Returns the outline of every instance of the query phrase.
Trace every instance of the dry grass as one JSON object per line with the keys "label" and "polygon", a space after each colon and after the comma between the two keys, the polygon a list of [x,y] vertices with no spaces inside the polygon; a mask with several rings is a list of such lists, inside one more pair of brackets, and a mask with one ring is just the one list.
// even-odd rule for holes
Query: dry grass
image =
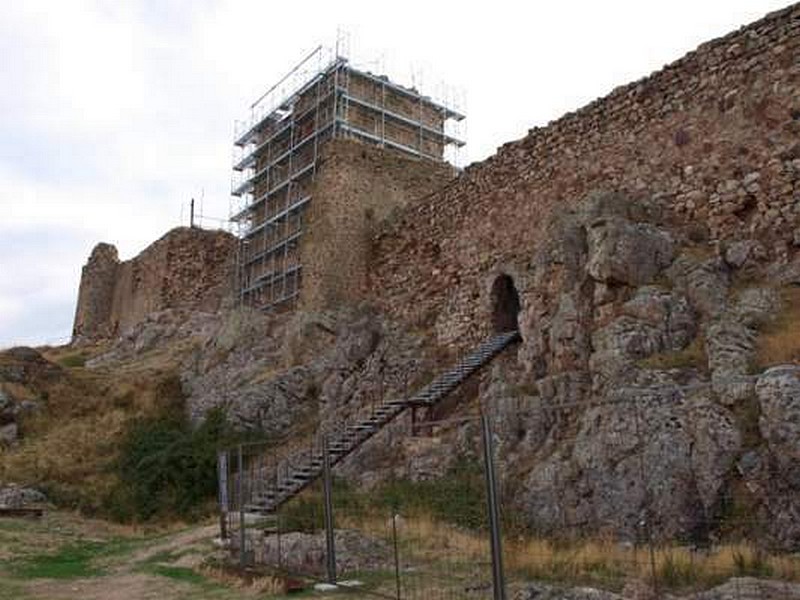
{"label": "dry grass", "polygon": [[703,370],[707,369],[708,361],[704,340],[702,336],[697,336],[688,346],[681,350],[670,352],[657,353],[639,361],[638,366],[649,369],[660,369],[695,368]]}
{"label": "dry grass", "polygon": [[241,574],[219,566],[204,565],[199,568],[199,573],[208,580],[226,587],[235,588],[261,597],[280,596],[286,594],[286,581],[278,577],[267,575],[260,575],[244,578]]}
{"label": "dry grass", "polygon": [[[94,510],[117,480],[109,467],[115,459],[120,438],[133,420],[155,414],[175,399],[176,389],[175,378],[167,371],[161,370],[125,375],[118,372],[90,371],[80,368],[65,369],[57,378],[36,380],[29,384],[9,384],[4,387],[14,398],[39,401],[41,410],[25,417],[21,423],[22,441],[14,447],[0,450],[0,480],[40,486],[58,503]],[[50,348],[43,353],[53,361],[70,355],[67,348]]]}
{"label": "dry grass", "polygon": [[768,555],[748,544],[722,545],[706,552],[696,552],[684,547],[657,547],[652,554],[644,547],[629,548],[608,540],[589,540],[563,545],[546,540],[533,539],[510,544],[507,550],[507,561],[510,569],[531,578],[613,585],[632,579],[652,581],[654,573],[659,585],[668,589],[703,589],[737,576],[773,577],[785,580],[800,581],[800,558],[788,555]]}
{"label": "dry grass", "polygon": [[781,294],[783,302],[782,312],[771,322],[764,327],[757,341],[756,366],[760,371],[772,365],[791,363],[800,364],[800,287],[791,287],[783,290]]}
{"label": "dry grass", "polygon": [[[618,543],[609,538],[588,539],[569,541],[527,537],[512,539],[506,536],[504,551],[506,569],[511,579],[535,579],[619,589],[632,580],[652,582],[654,573],[660,587],[673,590],[706,589],[736,576],[752,576],[800,582],[800,556],[768,554],[749,544],[725,544],[706,551],[693,551],[687,547],[667,546],[656,548],[652,555],[647,547],[635,547]],[[463,530],[424,516],[401,518],[397,525],[403,558],[427,570],[444,571],[450,576],[458,575],[452,569],[487,563],[490,557],[489,541],[485,534]],[[391,519],[373,517],[342,521],[341,525],[353,528],[377,538],[391,539]]]}

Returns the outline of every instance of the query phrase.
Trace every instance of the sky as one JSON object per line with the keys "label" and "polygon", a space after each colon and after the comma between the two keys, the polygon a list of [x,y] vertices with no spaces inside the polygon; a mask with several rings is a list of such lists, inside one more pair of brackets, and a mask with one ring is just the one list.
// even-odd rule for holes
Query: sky
{"label": "sky", "polygon": [[382,67],[400,83],[416,85],[423,93],[442,94],[441,81],[457,94],[467,115],[462,166],[492,155],[497,147],[667,64],[701,44],[788,5],[788,0],[591,0],[463,2],[405,0],[401,2],[270,2],[263,0],[51,0],[2,1],[0,31],[0,347],[63,343],[70,337],[81,268],[96,242],[116,244],[122,259],[131,258],[172,227],[187,223],[189,198],[196,197],[210,226],[229,216],[233,122],[246,117],[250,104],[314,47],[343,39],[355,65],[376,70]]}

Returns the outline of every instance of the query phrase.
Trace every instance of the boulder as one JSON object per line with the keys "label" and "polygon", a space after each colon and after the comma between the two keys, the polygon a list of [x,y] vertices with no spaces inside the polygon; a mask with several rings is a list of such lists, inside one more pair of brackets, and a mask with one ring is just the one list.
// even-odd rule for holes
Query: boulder
{"label": "boulder", "polygon": [[520,600],[629,600],[626,597],[610,592],[587,587],[576,587],[572,588],[536,582],[529,584],[514,597]]}
{"label": "boulder", "polygon": [[727,247],[724,254],[725,261],[730,267],[738,269],[744,267],[748,267],[761,260],[765,257],[765,251],[762,245],[758,242],[754,240],[743,240],[734,242]]}
{"label": "boulder", "polygon": [[733,405],[752,396],[754,380],[748,374],[752,364],[757,336],[756,332],[745,324],[735,314],[725,314],[710,324],[706,332],[706,346],[709,368],[712,374],[713,389],[721,401],[727,405]]}
{"label": "boulder", "polygon": [[19,431],[17,423],[13,422],[0,426],[0,446],[8,446],[14,444],[17,440],[19,436]]}
{"label": "boulder", "polygon": [[597,281],[610,284],[637,286],[649,283],[665,268],[672,262],[675,252],[673,239],[668,233],[646,223],[632,223],[623,219],[611,218],[595,222],[588,230],[588,251],[587,272]]}
{"label": "boulder", "polygon": [[[266,536],[260,546],[256,548],[256,560],[268,565],[281,565],[286,570],[297,573],[320,574],[325,573],[326,545],[324,532],[313,534],[293,532]],[[385,543],[354,530],[335,530],[334,537],[336,552],[337,568],[338,574],[391,566],[391,553]]]}
{"label": "boulder", "polygon": [[34,382],[38,384],[54,381],[64,373],[61,368],[45,359],[39,352],[32,348],[26,347],[15,347],[0,353],[0,382],[5,381],[10,383],[27,384]]}
{"label": "boulder", "polygon": [[735,316],[745,325],[752,328],[758,328],[772,319],[780,311],[782,302],[779,294],[775,289],[756,287],[751,287],[743,290],[738,294],[732,309]]}
{"label": "boulder", "polygon": [[17,508],[35,504],[41,504],[47,502],[46,496],[39,491],[33,488],[23,487],[14,484],[0,485],[0,506]]}
{"label": "boulder", "polygon": [[694,312],[684,296],[652,286],[639,288],[635,296],[621,307],[620,316],[594,332],[591,344],[595,351],[591,358],[591,367],[595,374],[601,374],[604,380],[613,380],[639,360],[657,353],[680,350],[690,343],[695,336],[697,327]]}
{"label": "boulder", "polygon": [[690,396],[681,386],[663,386],[631,387],[607,394],[607,402],[590,408],[580,418],[578,431],[572,444],[561,446],[548,457],[536,463],[525,480],[518,507],[527,514],[530,524],[538,529],[567,532],[574,528],[584,533],[611,529],[623,538],[634,539],[642,534],[642,521],[649,513],[655,535],[670,538],[679,534],[702,539],[708,513],[716,503],[741,446],[741,439],[732,414],[710,400],[707,393],[697,392]]}
{"label": "boulder", "polygon": [[709,590],[686,596],[686,600],[795,600],[800,599],[800,585],[784,581],[772,580],[762,580],[750,577],[731,578],[728,582]]}
{"label": "boulder", "polygon": [[713,257],[699,260],[688,253],[682,253],[665,272],[672,284],[673,288],[687,296],[694,309],[704,317],[712,317],[724,311],[727,305],[727,300],[730,283],[730,269],[720,257]]}
{"label": "boulder", "polygon": [[800,489],[800,366],[792,365],[784,365],[768,369],[758,379],[755,390],[761,410],[759,429],[781,471],[784,480],[790,483],[796,488]]}

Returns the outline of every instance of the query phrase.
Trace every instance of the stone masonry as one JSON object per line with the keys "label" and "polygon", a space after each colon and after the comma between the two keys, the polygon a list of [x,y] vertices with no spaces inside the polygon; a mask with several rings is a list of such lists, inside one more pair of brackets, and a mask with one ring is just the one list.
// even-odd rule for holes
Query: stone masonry
{"label": "stone masonry", "polygon": [[352,303],[370,297],[371,291],[365,286],[370,257],[370,241],[378,226],[394,211],[400,210],[419,198],[429,195],[455,176],[454,168],[446,164],[410,158],[390,150],[384,150],[349,140],[335,140],[326,144],[315,184],[306,235],[301,245],[301,261],[304,270],[300,304],[306,309],[319,310],[333,307],[343,302]]}
{"label": "stone masonry", "polygon": [[[787,261],[795,251],[800,219],[800,5],[795,4],[726,36],[707,43],[651,76],[614,90],[611,94],[501,147],[493,157],[467,168],[463,175],[430,197],[403,210],[374,241],[373,266],[368,284],[380,308],[402,320],[432,329],[440,343],[467,346],[485,334],[490,326],[489,295],[493,275],[524,271],[555,214],[566,212],[589,193],[606,190],[665,205],[676,226],[721,251],[738,240],[756,239],[765,247],[770,260]],[[523,306],[535,291],[518,280]]]}
{"label": "stone masonry", "polygon": [[73,331],[73,340],[77,342],[91,341],[117,336],[141,322],[150,314],[165,309],[182,309],[212,312],[218,310],[224,297],[230,293],[235,240],[234,236],[221,231],[210,231],[182,227],[174,229],[152,244],[132,260],[120,262],[115,246],[103,243],[97,245],[83,268]]}

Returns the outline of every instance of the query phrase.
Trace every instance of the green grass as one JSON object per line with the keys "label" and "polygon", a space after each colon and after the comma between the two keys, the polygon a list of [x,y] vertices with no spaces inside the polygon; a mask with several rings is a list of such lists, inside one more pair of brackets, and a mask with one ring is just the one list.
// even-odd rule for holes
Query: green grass
{"label": "green grass", "polygon": [[[359,491],[343,480],[334,480],[333,492],[334,514],[357,518],[375,515],[387,515],[394,511],[404,511],[408,514],[429,515],[442,521],[473,530],[481,529],[486,526],[485,505],[485,484],[481,463],[461,459],[441,478],[415,482],[407,479],[393,479],[382,483],[375,489],[367,493]],[[324,527],[324,513],[322,493],[318,485],[285,505],[281,513],[281,527],[287,531],[318,532]]]}
{"label": "green grass", "polygon": [[30,597],[23,589],[23,587],[18,583],[10,581],[8,578],[4,577],[0,573],[0,600],[25,600]]}
{"label": "green grass", "polygon": [[68,579],[100,576],[105,573],[102,569],[92,564],[95,559],[102,554],[107,545],[98,541],[64,545],[57,553],[38,555],[22,559],[12,566],[12,571],[16,577],[27,579],[37,579],[41,578],[56,579]]}
{"label": "green grass", "polygon": [[57,361],[60,366],[67,368],[80,368],[85,366],[87,359],[86,355],[82,352],[77,352],[79,353],[68,354],[58,359]]}
{"label": "green grass", "polygon": [[204,576],[187,567],[164,565],[153,565],[147,569],[151,573],[178,581],[199,585],[212,585]]}
{"label": "green grass", "polygon": [[67,544],[60,547],[56,553],[36,554],[19,558],[10,563],[10,571],[16,577],[22,579],[68,579],[103,576],[106,570],[99,563],[104,559],[126,553],[132,550],[137,545],[136,540],[114,539],[107,541],[87,541]]}

